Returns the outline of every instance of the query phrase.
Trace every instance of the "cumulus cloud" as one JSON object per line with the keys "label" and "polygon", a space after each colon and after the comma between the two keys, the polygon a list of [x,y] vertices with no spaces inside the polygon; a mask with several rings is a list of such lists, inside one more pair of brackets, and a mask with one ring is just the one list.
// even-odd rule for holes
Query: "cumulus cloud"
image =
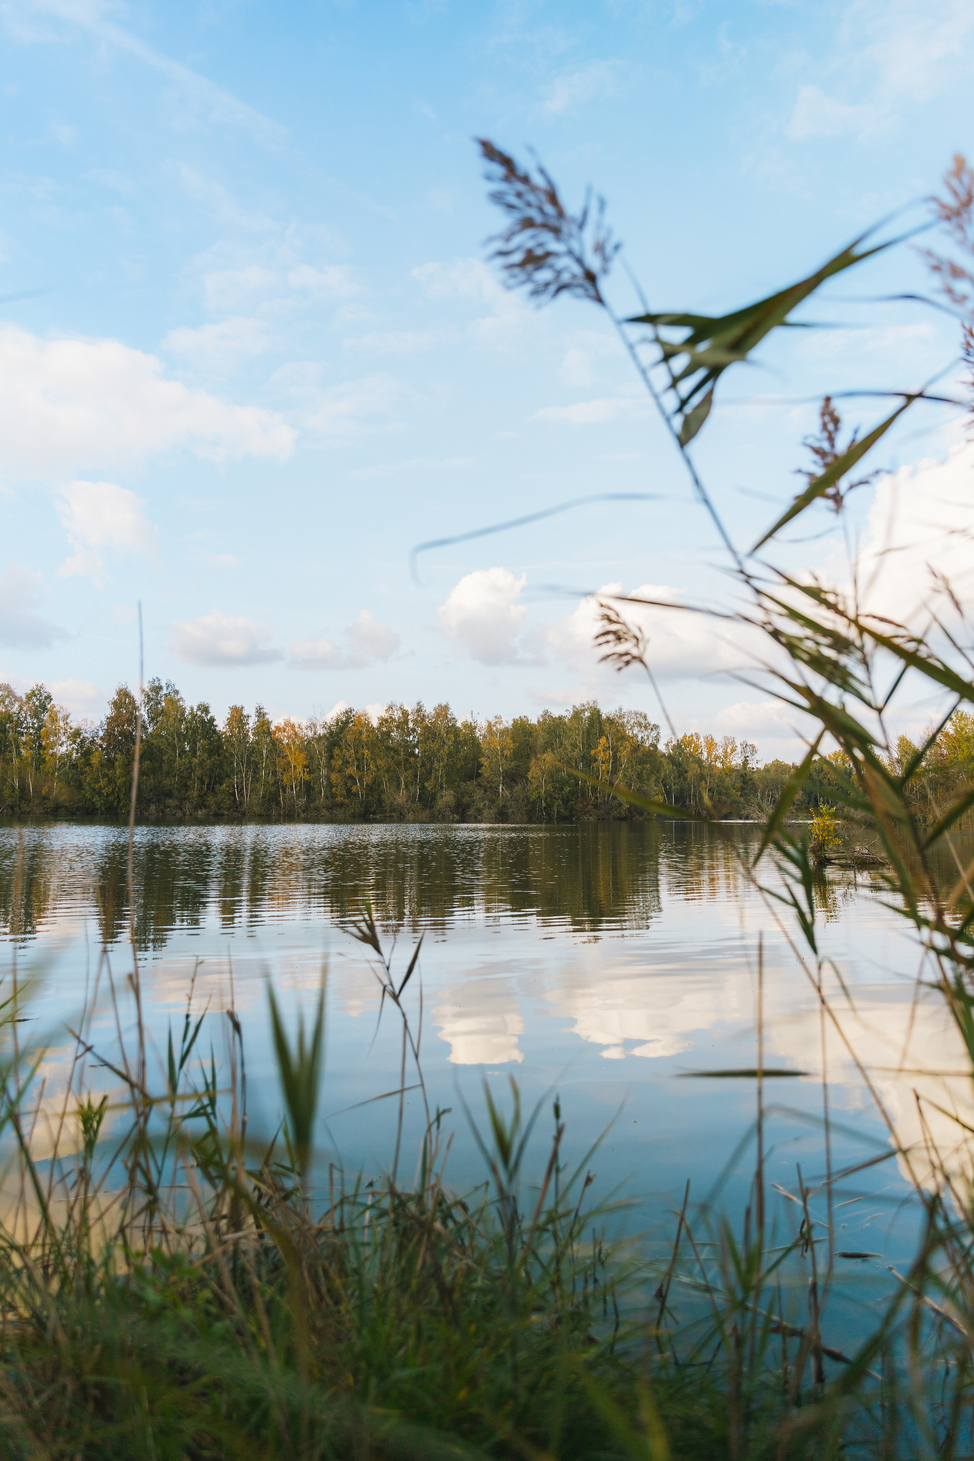
{"label": "cumulus cloud", "polygon": [[0,644],[12,648],[35,649],[48,647],[58,639],[67,638],[67,632],[39,615],[36,610],[42,599],[42,575],[10,560],[6,570],[0,578]]}
{"label": "cumulus cloud", "polygon": [[290,647],[290,663],[297,668],[311,670],[344,670],[362,668],[387,660],[396,652],[400,643],[399,636],[388,626],[376,620],[369,611],[363,610],[345,632],[345,647],[341,648],[327,637],[314,637],[294,641]]}
{"label": "cumulus cloud", "polygon": [[63,705],[74,715],[82,717],[95,716],[105,704],[105,696],[92,682],[74,678],[51,681],[48,687],[56,702]]}
{"label": "cumulus cloud", "polygon": [[442,630],[456,644],[483,665],[495,665],[521,662],[523,658],[516,641],[527,608],[516,601],[526,582],[525,574],[518,579],[505,567],[494,567],[468,573],[456,585],[438,611]]}
{"label": "cumulus cloud", "polygon": [[[648,660],[656,679],[680,680],[739,669],[746,660],[741,635],[736,630],[733,643],[722,634],[711,618],[681,609],[626,603],[616,605],[629,621],[639,626],[648,637]],[[593,644],[598,625],[598,595],[582,599],[574,611],[548,626],[544,637],[550,658],[578,674],[584,674],[592,685],[618,683],[614,669],[599,662],[600,651]],[[632,598],[680,604],[682,596],[679,590],[667,585],[644,584],[630,591]],[[604,585],[598,594],[610,596],[622,592],[620,583]]]}
{"label": "cumulus cloud", "polygon": [[98,581],[105,565],[98,550],[108,548],[118,551],[136,551],[153,556],[158,550],[158,532],[144,515],[145,502],[132,492],[111,482],[76,480],[63,489],[57,509],[62,522],[67,529],[74,552],[58,570],[58,576],[65,577],[78,573],[91,574]]}
{"label": "cumulus cloud", "polygon": [[0,462],[8,471],[57,480],[88,468],[131,463],[160,451],[187,448],[204,458],[221,461],[252,455],[286,459],[293,449],[294,432],[277,413],[254,407],[227,404],[211,394],[167,378],[158,358],[110,339],[43,339],[13,325],[0,326]]}
{"label": "cumulus cloud", "polygon": [[[362,712],[367,715],[373,724],[377,724],[381,717],[389,707],[383,702],[372,702],[361,708]],[[341,698],[324,717],[325,722],[331,722],[347,711],[353,708],[347,700]]]}
{"label": "cumulus cloud", "polygon": [[922,629],[928,605],[941,596],[933,573],[945,575],[955,595],[968,610],[974,608],[974,444],[968,443],[956,447],[942,462],[927,460],[884,477],[877,485],[868,518],[868,528],[859,559],[858,575],[865,608]]}
{"label": "cumulus cloud", "polygon": [[281,650],[269,645],[274,633],[265,626],[248,618],[229,616],[217,610],[191,621],[177,621],[172,624],[171,648],[176,657],[188,663],[207,667],[242,666],[269,663],[284,658]]}
{"label": "cumulus cloud", "polygon": [[741,701],[722,708],[713,718],[712,729],[716,734],[757,742],[765,755],[787,754],[789,760],[801,753],[801,741],[812,728],[812,720],[800,712],[776,700],[771,699],[756,702]]}

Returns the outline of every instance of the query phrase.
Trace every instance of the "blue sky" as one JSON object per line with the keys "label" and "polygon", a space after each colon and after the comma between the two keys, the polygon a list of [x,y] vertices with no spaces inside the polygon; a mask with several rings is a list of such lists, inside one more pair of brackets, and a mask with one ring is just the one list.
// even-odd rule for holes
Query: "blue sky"
{"label": "blue sky", "polygon": [[[590,649],[591,605],[544,587],[654,586],[693,600],[727,593],[719,548],[603,314],[577,301],[539,311],[501,288],[482,247],[495,225],[472,138],[483,134],[521,155],[532,144],[574,204],[592,182],[652,303],[662,308],[731,308],[800,276],[873,221],[930,193],[956,150],[972,149],[974,13],[967,0],[869,0],[817,4],[626,0],[459,4],[457,0],[109,4],[91,0],[4,0],[0,100],[3,134],[0,291],[0,675],[20,689],[42,678],[77,715],[99,716],[116,683],[137,678],[136,601],[143,602],[146,669],[215,707],[263,702],[274,716],[421,699],[484,715],[536,712],[592,696],[653,710],[644,682],[599,668]],[[843,326],[769,345],[759,368],[728,377],[696,454],[735,536],[746,544],[794,492],[801,445],[824,390],[915,387],[957,350],[951,322],[910,304],[862,305],[858,297],[924,286],[922,263],[905,248],[837,284],[812,316]],[[774,754],[789,731],[758,693],[734,681],[743,647],[669,616],[649,622],[654,658],[676,724],[748,735]],[[899,474],[861,498],[857,521],[868,551],[893,484],[912,502],[943,485],[971,509],[971,459],[956,425],[931,409],[889,439],[881,463]],[[427,555],[417,586],[407,568],[412,545],[596,492],[652,492],[653,501],[597,506]],[[829,564],[827,543],[794,547],[795,565]],[[621,312],[636,304],[620,271],[609,288]],[[849,423],[877,419],[869,403],[850,407]]]}

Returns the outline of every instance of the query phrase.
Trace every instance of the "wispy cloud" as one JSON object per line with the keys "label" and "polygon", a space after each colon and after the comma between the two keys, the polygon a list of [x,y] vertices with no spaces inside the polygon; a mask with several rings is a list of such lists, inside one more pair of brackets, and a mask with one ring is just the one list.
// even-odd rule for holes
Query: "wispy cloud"
{"label": "wispy cloud", "polygon": [[287,137],[286,129],[195,71],[151,47],[136,35],[109,18],[109,6],[98,0],[7,0],[0,8],[0,17],[9,36],[22,43],[48,43],[62,41],[66,30],[76,29],[89,32],[104,48],[132,56],[165,77],[174,87],[184,103],[197,117],[216,125],[229,125],[243,129],[266,147],[279,147]]}
{"label": "wispy cloud", "polygon": [[219,373],[228,371],[238,364],[259,356],[269,349],[272,337],[268,323],[260,318],[241,316],[232,316],[223,320],[196,327],[180,327],[169,331],[162,341],[162,350],[182,359],[195,368]]}
{"label": "wispy cloud", "polygon": [[555,424],[565,423],[573,426],[596,425],[627,419],[639,419],[649,414],[649,405],[641,395],[626,395],[601,397],[562,406],[542,407],[534,413],[532,419]]}
{"label": "wispy cloud", "polygon": [[846,135],[866,136],[884,131],[899,120],[904,103],[927,101],[964,76],[969,76],[974,58],[974,10],[968,0],[945,0],[933,7],[924,0],[856,0],[844,10],[827,60],[815,62],[815,77],[800,83],[785,134],[795,142]]}
{"label": "wispy cloud", "polygon": [[541,111],[548,116],[560,116],[592,102],[616,98],[622,94],[622,64],[615,60],[593,60],[573,70],[566,71],[543,86],[541,90],[542,99]]}
{"label": "wispy cloud", "polygon": [[367,432],[389,431],[403,424],[407,406],[415,407],[419,399],[418,394],[405,382],[385,373],[377,373],[314,391],[304,423],[308,432],[325,441],[338,441]]}

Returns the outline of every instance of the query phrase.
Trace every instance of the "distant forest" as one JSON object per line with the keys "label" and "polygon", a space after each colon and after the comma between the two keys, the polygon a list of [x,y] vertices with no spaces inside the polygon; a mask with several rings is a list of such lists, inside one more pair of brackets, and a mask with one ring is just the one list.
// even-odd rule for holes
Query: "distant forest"
{"label": "distant forest", "polygon": [[[591,701],[560,714],[458,721],[449,706],[391,705],[377,718],[350,708],[331,717],[272,722],[263,708],[231,707],[221,727],[205,701],[190,707],[173,684],[154,679],[144,690],[137,813],[140,821],[253,820],[539,822],[628,819],[642,814],[613,795],[613,782],[668,805],[729,817],[758,817],[772,807],[792,767],[782,760],[759,765],[754,744],[692,732],[660,744],[660,728],[639,710],[604,710]],[[128,687],[118,687],[102,723],[74,722],[41,683],[21,696],[0,683],[0,816],[128,817],[139,705]],[[927,775],[918,781],[918,811],[974,779],[974,717],[958,711],[926,757]],[[819,758],[794,809],[799,813],[838,799],[835,758]],[[916,749],[904,736],[895,757],[905,765]]]}

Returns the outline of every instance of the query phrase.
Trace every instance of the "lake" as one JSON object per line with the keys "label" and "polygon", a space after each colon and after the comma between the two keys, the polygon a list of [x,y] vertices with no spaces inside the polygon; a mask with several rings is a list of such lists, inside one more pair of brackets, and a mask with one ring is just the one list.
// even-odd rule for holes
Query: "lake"
{"label": "lake", "polygon": [[[369,898],[401,977],[419,936],[424,939],[416,974],[404,996],[415,1029],[431,1104],[446,1109],[457,1135],[449,1169],[457,1186],[478,1179],[482,1170],[463,1107],[479,1120],[485,1079],[504,1101],[513,1075],[528,1107],[539,1100],[538,1150],[551,1138],[553,1095],[560,1097],[569,1151],[579,1158],[602,1136],[590,1163],[603,1195],[621,1183],[643,1221],[678,1203],[686,1180],[701,1199],[754,1123],[756,1082],[699,1073],[756,1066],[758,941],[763,940],[765,1066],[802,1074],[767,1080],[769,1175],[785,1187],[822,1178],[823,1050],[836,1170],[890,1150],[888,1130],[867,1085],[867,1075],[901,1141],[920,1137],[916,1092],[972,1122],[974,1112],[961,1049],[936,996],[917,992],[918,953],[904,921],[878,905],[869,874],[831,873],[818,892],[824,991],[842,1031],[823,1015],[816,990],[737,858],[756,848],[757,828],[652,822],[555,826],[410,825],[141,828],[135,834],[136,929],[147,1022],[157,1051],[187,1005],[208,1015],[200,1049],[224,1050],[227,1008],[233,1005],[244,1024],[251,1120],[272,1130],[279,1104],[268,1030],[266,983],[271,979],[292,1022],[299,1004],[310,1011],[324,976],[328,1017],[320,1150],[324,1157],[367,1172],[390,1162],[396,1103],[371,1100],[398,1084],[400,1033],[363,948],[344,929]],[[90,1040],[104,1054],[118,1041],[109,980],[118,991],[123,1031],[131,1023],[125,829],[62,824],[0,829],[0,886],[4,971],[33,979],[29,1029],[49,1047],[44,1067],[53,1086],[66,1075],[71,1045],[65,1032],[93,1002]],[[910,1189],[895,1159],[847,1180],[846,1245],[901,1258],[910,1224],[890,1223]],[[743,1202],[751,1167],[745,1151],[727,1179],[725,1201]],[[930,1106],[926,1115],[944,1141],[956,1130]],[[419,1098],[408,1094],[411,1139],[421,1130]]]}

